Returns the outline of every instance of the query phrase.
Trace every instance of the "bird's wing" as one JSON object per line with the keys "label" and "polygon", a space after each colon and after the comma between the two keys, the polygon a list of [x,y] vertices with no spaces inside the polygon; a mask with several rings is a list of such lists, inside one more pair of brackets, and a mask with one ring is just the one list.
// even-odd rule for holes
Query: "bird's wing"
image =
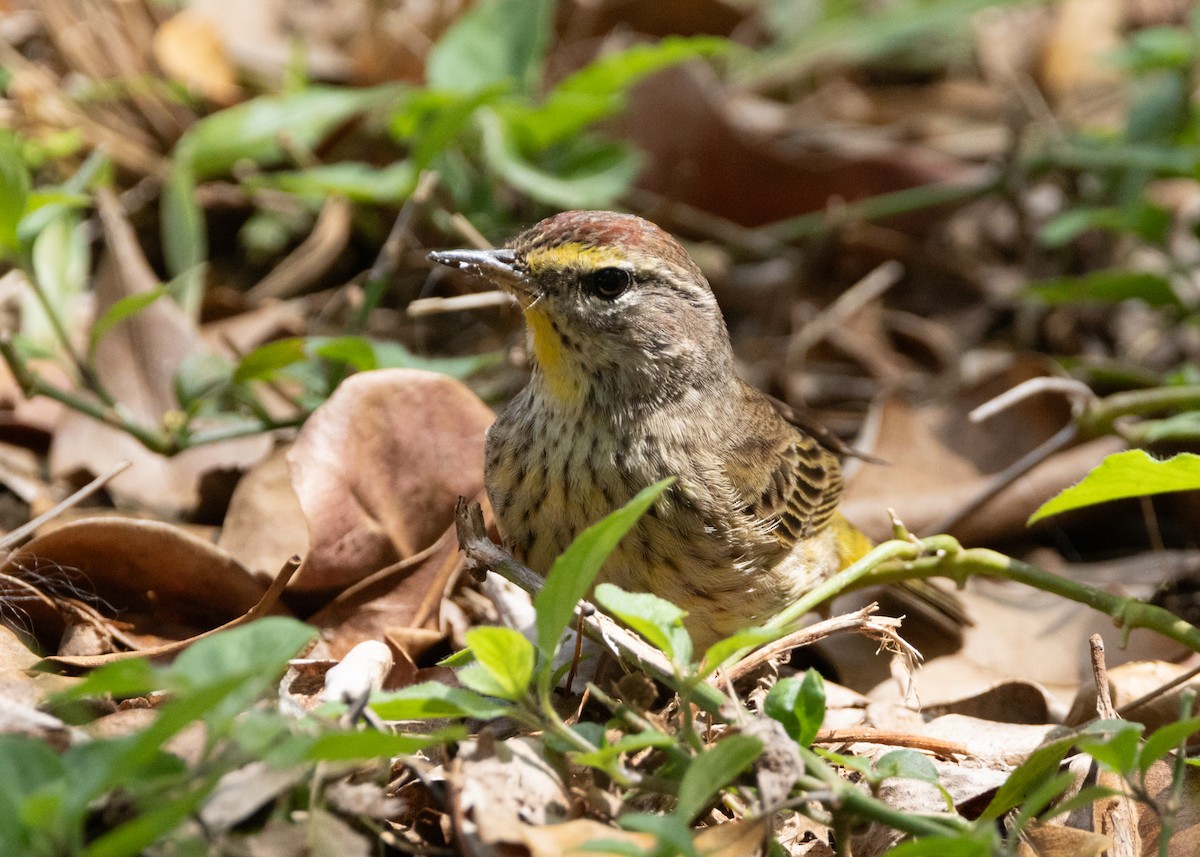
{"label": "bird's wing", "polygon": [[745,513],[770,532],[786,548],[822,530],[834,515],[842,490],[841,470],[837,458],[813,437],[803,433],[783,421],[764,401],[754,420],[748,421],[752,429],[734,443],[726,464],[726,472]]}

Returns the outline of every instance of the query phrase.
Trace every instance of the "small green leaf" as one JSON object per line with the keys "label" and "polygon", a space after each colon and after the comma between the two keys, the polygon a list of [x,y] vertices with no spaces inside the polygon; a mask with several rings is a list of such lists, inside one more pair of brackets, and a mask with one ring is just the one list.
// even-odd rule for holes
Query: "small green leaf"
{"label": "small green leaf", "polygon": [[487,720],[508,715],[512,710],[511,706],[481,696],[468,690],[452,687],[436,682],[427,682],[407,687],[393,693],[381,695],[371,702],[371,707],[377,715],[386,720],[416,720],[450,718],[471,718]]}
{"label": "small green leaf", "polygon": [[929,758],[918,752],[906,748],[885,753],[876,763],[875,769],[878,776],[882,779],[896,777],[916,780],[933,784],[939,784],[939,774]]}
{"label": "small green leaf", "polygon": [[240,360],[234,371],[233,378],[234,383],[245,383],[252,380],[268,379],[277,371],[307,358],[306,339],[301,337],[290,337],[269,342],[251,351]]}
{"label": "small green leaf", "polygon": [[168,290],[164,285],[149,291],[128,295],[114,302],[103,315],[95,321],[89,336],[88,354],[93,355],[98,344],[116,325],[142,311],[167,294]]}
{"label": "small green leaf", "polygon": [[592,586],[606,559],[659,495],[675,480],[672,476],[642,490],[624,506],[582,532],[553,563],[543,588],[534,601],[536,615],[537,647],[542,660],[541,670],[550,670],[562,635],[572,620],[576,606]]}
{"label": "small green leaf", "polygon": [[116,699],[122,699],[147,693],[161,684],[162,680],[155,668],[145,658],[134,658],[126,660],[113,662],[100,667],[87,674],[80,682],[54,698],[58,701],[67,701],[109,695]]}
{"label": "small green leaf", "polygon": [[[620,816],[617,821],[621,828],[632,831],[652,834],[656,839],[658,848],[648,853],[652,855],[678,855],[682,857],[698,857],[691,831],[686,820],[677,813],[662,815],[646,813],[628,813]],[[647,852],[624,841],[598,839],[585,842],[577,850],[582,854],[613,854],[631,857],[647,857]]]}
{"label": "small green leaf", "polygon": [[572,164],[562,164],[555,170],[544,169],[529,162],[520,152],[512,135],[495,112],[489,109],[480,109],[477,118],[482,131],[484,156],[488,166],[513,187],[539,202],[563,208],[602,208],[610,206],[632,183],[640,167],[639,158],[625,146],[615,144],[592,148],[584,158]]}
{"label": "small green leaf", "polygon": [[50,347],[58,347],[57,329],[47,314],[51,314],[68,330],[74,330],[81,319],[81,300],[87,289],[91,257],[86,230],[78,211],[60,207],[58,215],[49,220],[33,240],[32,251],[33,275],[39,286],[40,295],[28,289],[22,294],[21,317],[21,332],[32,340]]}
{"label": "small green leaf", "polygon": [[267,173],[247,179],[243,184],[252,188],[273,188],[319,201],[331,196],[340,196],[356,202],[389,205],[399,205],[411,195],[417,180],[416,170],[410,162],[402,161],[380,168],[362,162],[343,161],[302,170]]}
{"label": "small green leaf", "polygon": [[28,169],[23,159],[20,141],[11,131],[3,130],[0,134],[0,255],[12,256],[18,253],[20,246],[17,233],[18,225],[24,215],[30,188],[30,179]]}
{"label": "small green leaf", "polygon": [[737,734],[726,737],[693,759],[681,779],[679,788],[676,813],[688,822],[694,820],[713,796],[754,763],[762,752],[763,744],[758,739],[745,735]]}
{"label": "small green leaf", "polygon": [[505,115],[514,123],[533,148],[538,150],[570,138],[595,122],[615,114],[624,107],[624,96],[635,83],[656,72],[686,60],[723,53],[731,46],[729,40],[707,36],[691,37],[669,36],[653,43],[641,43],[601,56],[585,67],[562,80],[538,107],[519,110],[505,109]]}
{"label": "small green leaf", "polygon": [[429,52],[426,64],[426,81],[431,88],[467,92],[482,90],[498,84],[508,84],[522,94],[532,94],[540,76],[540,68],[550,36],[554,6],[552,0],[483,0],[461,16],[441,37]]}
{"label": "small green leaf", "polygon": [[483,626],[473,628],[466,633],[466,644],[479,663],[490,675],[500,692],[491,694],[500,698],[515,701],[519,700],[527,691],[534,672],[535,652],[533,645],[518,631],[504,627]]}
{"label": "small green leaf", "polygon": [[1139,299],[1153,306],[1180,306],[1180,301],[1164,275],[1146,272],[1108,269],[1081,276],[1046,280],[1030,284],[1025,291],[1027,297],[1051,306],[1092,303],[1109,304],[1132,299]]}
{"label": "small green leaf", "polygon": [[428,735],[405,733],[394,734],[374,731],[350,732],[327,732],[315,737],[306,750],[305,758],[310,761],[341,761],[359,759],[382,758],[412,754],[427,748],[463,738],[466,733],[460,729]]}
{"label": "small green leaf", "polygon": [[944,836],[940,835],[920,838],[902,843],[886,851],[887,857],[992,857],[996,852],[991,843],[963,836]]}
{"label": "small green leaf", "polygon": [[1150,766],[1174,750],[1178,750],[1187,738],[1200,731],[1200,718],[1190,718],[1164,725],[1149,735],[1140,749],[1137,766],[1139,773],[1144,774],[1149,770]]}
{"label": "small green leaf", "polygon": [[1081,482],[1063,491],[1037,509],[1029,519],[1028,524],[1056,514],[1109,501],[1179,491],[1200,489],[1200,454],[1182,453],[1164,461],[1153,458],[1143,450],[1128,450],[1110,455],[1088,473]]}
{"label": "small green leaf", "polygon": [[1090,724],[1078,743],[1079,748],[1121,776],[1128,776],[1134,771],[1137,763],[1141,735],[1144,728],[1142,724],[1119,720],[1108,720]]}
{"label": "small green leaf", "polygon": [[615,743],[600,746],[598,750],[588,753],[577,753],[572,756],[573,760],[579,764],[605,769],[623,754],[635,752],[652,747],[660,748],[673,746],[677,743],[675,738],[664,733],[652,730],[645,731],[624,736]]}
{"label": "small green leaf", "polygon": [[814,669],[809,669],[802,680],[790,677],[779,680],[770,690],[764,700],[764,713],[782,724],[790,737],[802,746],[807,747],[815,737],[823,722],[825,714],[825,691],[822,677]]}
{"label": "small green leaf", "polygon": [[1036,749],[1008,778],[999,788],[981,816],[981,820],[994,821],[1022,803],[1028,794],[1056,774],[1061,761],[1076,742],[1076,735],[1070,734],[1054,740]]}
{"label": "small green leaf", "polygon": [[686,613],[672,603],[650,593],[629,593],[612,584],[603,583],[596,587],[594,598],[600,606],[634,630],[678,664],[687,664],[691,655],[691,641],[683,624]]}
{"label": "small green leaf", "polygon": [[206,225],[203,212],[195,198],[196,178],[191,166],[185,143],[181,142],[176,148],[171,172],[163,188],[160,207],[160,231],[164,257],[169,274],[176,279],[182,279],[179,303],[189,317],[197,318],[203,295],[204,281],[203,273],[208,254]]}
{"label": "small green leaf", "polygon": [[782,636],[784,630],[762,627],[756,627],[743,630],[715,643],[706,650],[701,662],[703,667],[700,673],[701,677],[706,677],[719,668],[730,656],[744,648],[755,647],[771,642]]}
{"label": "small green leaf", "polygon": [[289,94],[260,96],[212,114],[193,124],[177,145],[175,155],[177,161],[182,159],[193,178],[200,180],[226,174],[240,161],[253,162],[263,167],[285,161],[289,151],[282,141],[286,134],[291,146],[311,150],[339,126],[355,115],[374,106],[385,104],[399,95],[402,90],[394,84],[370,88],[347,88],[327,86],[314,86]]}

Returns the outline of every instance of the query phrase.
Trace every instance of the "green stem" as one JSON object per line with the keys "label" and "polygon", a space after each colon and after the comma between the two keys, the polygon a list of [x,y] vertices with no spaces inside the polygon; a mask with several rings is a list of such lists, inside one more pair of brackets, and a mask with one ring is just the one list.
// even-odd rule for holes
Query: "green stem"
{"label": "green stem", "polygon": [[174,450],[172,441],[163,434],[150,429],[130,419],[121,412],[119,406],[100,404],[61,389],[47,382],[27,365],[18,353],[9,337],[0,337],[0,355],[9,368],[27,398],[43,395],[108,425],[128,433],[153,452],[169,456]]}
{"label": "green stem", "polygon": [[945,549],[948,537],[935,537],[940,548],[937,553],[912,559],[893,560],[879,566],[870,576],[870,583],[887,583],[936,576],[949,577],[960,583],[971,575],[1015,581],[1090,607],[1111,617],[1118,626],[1126,631],[1136,628],[1146,628],[1178,642],[1193,651],[1200,652],[1200,629],[1177,617],[1163,608],[1098,590],[989,549],[978,548],[954,551]]}
{"label": "green stem", "polygon": [[1079,418],[1080,435],[1089,438],[1113,434],[1132,439],[1117,429],[1116,423],[1118,419],[1125,416],[1153,414],[1171,410],[1200,410],[1200,385],[1181,385],[1128,391],[1114,394],[1094,402]]}
{"label": "green stem", "polygon": [[974,183],[947,183],[922,185],[851,202],[834,209],[818,211],[783,220],[761,227],[760,231],[779,243],[787,243],[813,237],[848,222],[884,219],[937,206],[970,201],[998,190],[1003,185],[1003,174],[993,173]]}

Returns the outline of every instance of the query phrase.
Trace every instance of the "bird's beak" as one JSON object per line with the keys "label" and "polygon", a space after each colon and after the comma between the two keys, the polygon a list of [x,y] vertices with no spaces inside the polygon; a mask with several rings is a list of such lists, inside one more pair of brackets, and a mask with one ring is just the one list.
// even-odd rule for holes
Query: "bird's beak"
{"label": "bird's beak", "polygon": [[510,293],[519,294],[524,291],[525,275],[518,270],[516,254],[512,250],[504,249],[494,250],[466,250],[436,251],[428,254],[429,260],[442,265],[462,270],[486,280],[495,286]]}

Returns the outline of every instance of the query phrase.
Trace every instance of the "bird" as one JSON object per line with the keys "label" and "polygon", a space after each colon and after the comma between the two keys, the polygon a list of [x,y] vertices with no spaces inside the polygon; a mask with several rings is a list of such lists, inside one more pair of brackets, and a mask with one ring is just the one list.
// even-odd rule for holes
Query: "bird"
{"label": "bird", "polygon": [[428,257],[434,262],[465,271],[512,295],[521,307],[528,334],[531,377],[487,431],[484,484],[503,542],[513,557],[543,575],[579,533],[662,478],[675,478],[607,559],[598,578],[629,591],[653,593],[687,611],[684,623],[696,646],[702,647],[764,621],[867,552],[873,544],[837,510],[844,483],[836,445],[822,432],[805,430],[783,416],[773,400],[738,377],[727,325],[705,275],[677,240],[658,226],[636,215],[606,211],[566,211],[539,221],[499,249],[436,251]]}

